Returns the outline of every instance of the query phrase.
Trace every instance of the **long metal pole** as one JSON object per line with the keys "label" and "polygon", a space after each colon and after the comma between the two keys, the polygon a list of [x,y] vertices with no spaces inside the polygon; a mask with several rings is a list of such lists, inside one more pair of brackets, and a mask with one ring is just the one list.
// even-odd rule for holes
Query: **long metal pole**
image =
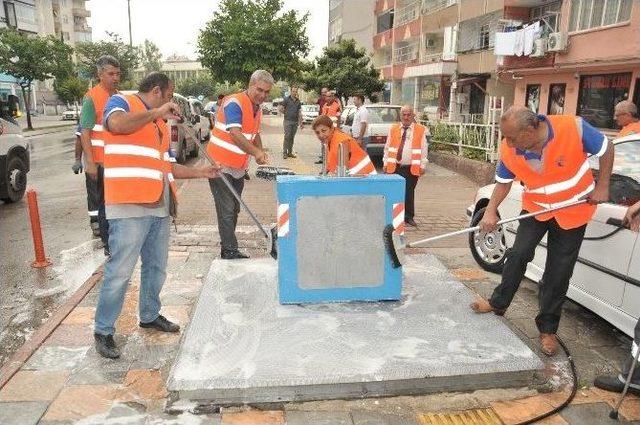
{"label": "long metal pole", "polygon": [[132,45],[132,36],[131,17],[130,4],[130,0],[127,0],[128,16],[129,34],[129,43],[131,47]]}

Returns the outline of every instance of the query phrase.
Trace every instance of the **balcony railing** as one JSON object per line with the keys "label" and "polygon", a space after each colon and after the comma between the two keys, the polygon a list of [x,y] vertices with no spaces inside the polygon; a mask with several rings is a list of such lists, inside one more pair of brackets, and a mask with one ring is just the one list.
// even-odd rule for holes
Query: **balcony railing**
{"label": "balcony railing", "polygon": [[426,54],[423,59],[425,63],[432,63],[439,62],[443,61],[443,54],[441,53],[434,53],[432,54]]}
{"label": "balcony railing", "polygon": [[394,50],[395,63],[399,64],[407,62],[414,60],[418,58],[418,43],[413,43],[415,44],[408,45]]}
{"label": "balcony railing", "polygon": [[397,27],[403,25],[416,19],[419,17],[420,2],[417,0],[413,1],[395,12],[394,21],[394,27]]}
{"label": "balcony railing", "polygon": [[422,5],[421,10],[423,15],[429,14],[433,13],[457,3],[458,0],[422,0]]}

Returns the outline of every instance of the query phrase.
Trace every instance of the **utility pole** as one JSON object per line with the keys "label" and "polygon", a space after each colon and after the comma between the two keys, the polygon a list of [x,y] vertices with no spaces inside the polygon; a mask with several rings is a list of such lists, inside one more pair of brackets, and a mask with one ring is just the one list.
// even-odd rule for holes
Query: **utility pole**
{"label": "utility pole", "polygon": [[131,47],[132,45],[132,37],[131,20],[130,1],[131,0],[127,0],[128,15],[129,33],[129,43]]}

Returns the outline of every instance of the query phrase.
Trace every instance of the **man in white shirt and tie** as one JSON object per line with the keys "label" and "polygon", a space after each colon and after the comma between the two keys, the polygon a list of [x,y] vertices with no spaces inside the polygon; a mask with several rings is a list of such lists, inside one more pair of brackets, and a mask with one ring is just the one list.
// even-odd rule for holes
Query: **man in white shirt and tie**
{"label": "man in white shirt and tie", "polygon": [[415,210],[414,203],[414,193],[418,180],[425,172],[428,153],[427,137],[428,133],[428,128],[416,122],[413,107],[409,105],[404,105],[401,110],[401,122],[393,125],[390,129],[385,146],[383,160],[384,172],[390,174],[397,174],[405,178],[405,223],[410,226],[416,227],[417,225],[414,219]]}

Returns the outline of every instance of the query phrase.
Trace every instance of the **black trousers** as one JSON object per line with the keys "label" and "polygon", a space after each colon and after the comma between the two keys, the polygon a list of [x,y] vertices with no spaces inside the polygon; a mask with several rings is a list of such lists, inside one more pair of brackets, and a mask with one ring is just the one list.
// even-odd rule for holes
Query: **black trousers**
{"label": "black trousers", "polygon": [[[221,241],[221,251],[238,251],[238,244],[235,232],[238,217],[240,210],[240,204],[226,186],[221,178],[209,179],[210,189],[214,199],[218,228]],[[225,176],[229,181],[239,195],[241,196],[244,186],[244,177],[236,179],[230,175],[225,173]]]}
{"label": "black trousers", "polygon": [[97,179],[92,178],[89,174],[85,173],[85,181],[87,196],[87,205],[89,218],[91,223],[98,223],[98,213],[100,202],[98,190],[98,186]]}
{"label": "black trousers", "polygon": [[413,219],[415,214],[415,207],[414,198],[415,190],[419,177],[412,174],[411,175],[410,166],[397,166],[395,174],[402,176],[405,180],[405,219]]}
{"label": "black trousers", "polygon": [[527,264],[533,260],[536,247],[544,235],[547,234],[547,254],[544,272],[539,287],[539,313],[535,319],[537,327],[540,333],[556,333],[559,324],[562,306],[565,300],[569,284],[582,242],[585,233],[586,225],[574,229],[566,230],[561,228],[554,218],[547,221],[540,221],[532,217],[520,221],[514,245],[507,250],[501,283],[494,291],[489,301],[494,308],[505,309],[509,306],[524,276]]}
{"label": "black trousers", "polygon": [[109,227],[105,211],[104,188],[104,169],[102,165],[97,165],[97,176],[95,179],[85,173],[85,179],[87,194],[87,204],[91,223],[97,222],[99,227],[101,240],[105,248],[108,250],[108,234]]}
{"label": "black trousers", "polygon": [[299,125],[297,121],[287,121],[285,120],[283,124],[284,132],[283,154],[293,154],[293,149],[294,139]]}

